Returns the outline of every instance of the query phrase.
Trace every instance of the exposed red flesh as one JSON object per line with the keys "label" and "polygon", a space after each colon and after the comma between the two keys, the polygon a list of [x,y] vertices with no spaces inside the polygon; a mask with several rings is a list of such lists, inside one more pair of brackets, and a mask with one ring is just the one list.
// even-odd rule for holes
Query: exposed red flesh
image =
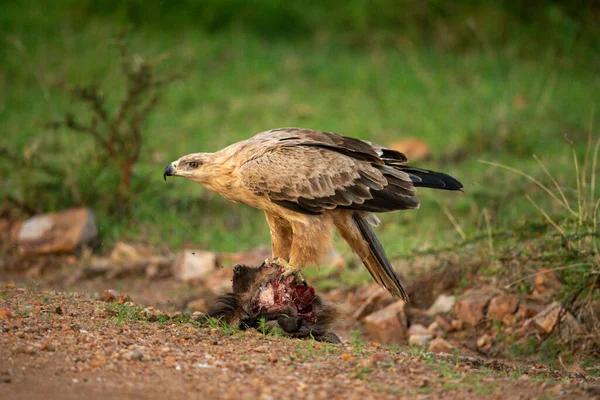
{"label": "exposed red flesh", "polygon": [[285,270],[278,268],[279,274],[274,277],[267,285],[259,290],[253,300],[252,305],[252,311],[256,313],[263,311],[273,311],[288,306],[293,307],[297,312],[300,317],[309,322],[316,323],[317,319],[314,308],[315,294],[315,289],[311,286],[302,283],[298,283],[293,275],[288,276],[281,280],[281,276]]}

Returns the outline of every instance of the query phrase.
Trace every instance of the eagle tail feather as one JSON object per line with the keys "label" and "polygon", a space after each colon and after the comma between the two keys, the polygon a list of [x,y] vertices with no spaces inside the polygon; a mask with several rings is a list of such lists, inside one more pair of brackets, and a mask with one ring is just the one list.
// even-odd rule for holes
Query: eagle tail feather
{"label": "eagle tail feather", "polygon": [[406,173],[407,173],[414,186],[419,187],[424,187],[445,190],[462,190],[463,186],[461,182],[449,175],[444,173],[418,168],[407,166],[398,166],[397,169]]}
{"label": "eagle tail feather", "polygon": [[375,281],[389,291],[393,297],[401,299],[408,303],[409,298],[402,286],[392,267],[390,262],[386,255],[382,246],[375,234],[369,222],[358,213],[354,213],[353,218],[360,231],[363,238],[367,243],[369,248],[369,253],[367,257],[363,259],[363,262]]}

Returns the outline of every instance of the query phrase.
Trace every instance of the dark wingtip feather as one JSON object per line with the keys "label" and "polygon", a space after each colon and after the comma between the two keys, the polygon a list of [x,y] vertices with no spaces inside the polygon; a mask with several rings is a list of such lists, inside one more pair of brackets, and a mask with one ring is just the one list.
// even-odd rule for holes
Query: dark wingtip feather
{"label": "dark wingtip feather", "polygon": [[462,183],[453,177],[447,174],[413,167],[397,167],[397,168],[407,173],[413,182],[414,186],[419,187],[424,187],[445,190],[457,191],[458,190],[462,191],[463,187]]}

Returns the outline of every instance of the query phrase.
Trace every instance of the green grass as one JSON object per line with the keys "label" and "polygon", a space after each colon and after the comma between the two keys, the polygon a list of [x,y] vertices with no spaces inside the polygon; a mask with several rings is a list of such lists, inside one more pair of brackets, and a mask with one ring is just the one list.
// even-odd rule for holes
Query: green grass
{"label": "green grass", "polygon": [[143,307],[136,305],[123,304],[121,305],[114,303],[108,303],[105,305],[101,305],[100,308],[105,309],[112,311],[112,317],[114,317],[115,324],[120,325],[124,323],[130,323],[139,321],[143,321],[139,314],[143,311]]}
{"label": "green grass", "polygon": [[[3,145],[34,158],[46,148],[50,153],[43,155],[66,174],[71,174],[83,195],[98,211],[104,240],[108,245],[120,238],[178,247],[189,241],[212,249],[230,251],[268,243],[268,231],[260,212],[228,202],[190,182],[172,179],[165,183],[160,179],[164,164],[189,152],[212,151],[271,127],[302,126],[337,132],[386,144],[404,137],[417,136],[429,143],[434,159],[417,165],[441,169],[458,177],[465,185],[465,194],[420,190],[423,205],[420,210],[384,215],[379,234],[392,257],[416,248],[460,239],[440,207],[447,206],[468,235],[478,231],[476,224],[483,209],[494,210],[495,229],[506,229],[524,215],[535,214],[522,195],[525,187],[522,180],[477,163],[478,157],[510,164],[529,171],[536,163],[529,156],[534,153],[551,162],[559,178],[566,181],[568,157],[562,137],[566,133],[573,139],[585,139],[592,107],[599,102],[600,85],[592,69],[584,68],[585,63],[567,69],[556,66],[551,56],[525,62],[503,49],[462,54],[416,49],[406,53],[390,46],[357,51],[332,40],[318,43],[269,42],[239,31],[210,35],[192,30],[185,35],[170,34],[154,35],[143,30],[130,33],[131,47],[148,59],[169,51],[172,59],[161,67],[184,73],[184,79],[168,88],[159,107],[146,126],[146,142],[132,188],[135,198],[131,215],[103,215],[102,204],[110,194],[101,191],[114,178],[106,165],[97,165],[93,144],[86,136],[75,139],[73,133],[47,131],[39,126],[73,108],[65,95],[51,84],[59,78],[74,84],[93,81],[100,82],[108,99],[117,97],[120,82],[116,49],[107,43],[120,27],[115,24],[95,22],[87,30],[75,31],[66,24],[56,35],[35,37],[28,41],[17,32],[9,35],[1,96]],[[11,170],[3,186],[18,197],[27,197],[27,183],[37,174],[34,170],[22,175]],[[68,194],[55,195],[46,208],[57,209],[71,204]],[[524,110],[512,104],[517,95],[527,100]],[[9,165],[0,160],[0,170],[9,171]]]}
{"label": "green grass", "polygon": [[[225,321],[221,320],[221,318],[214,318],[210,317],[206,319],[206,324],[212,328],[217,329],[221,334],[230,336],[235,334],[239,332],[238,327],[229,324]],[[195,323],[198,324],[198,322]]]}

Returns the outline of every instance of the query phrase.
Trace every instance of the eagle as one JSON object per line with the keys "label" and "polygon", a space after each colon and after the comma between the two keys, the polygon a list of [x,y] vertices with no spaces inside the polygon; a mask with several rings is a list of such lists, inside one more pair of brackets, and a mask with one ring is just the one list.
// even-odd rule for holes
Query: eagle
{"label": "eagle", "polygon": [[420,202],[415,193],[415,186],[447,190],[462,190],[463,186],[458,180],[446,174],[406,165],[408,159],[403,153],[369,142],[330,132],[324,132],[301,128],[279,128],[263,132],[213,153],[194,153],[183,156],[165,167],[162,177],[172,176],[183,177],[200,184],[233,202],[243,203],[263,211],[270,230],[272,249],[272,261],[285,270],[285,276],[294,275],[303,281],[300,271],[308,265],[315,264],[331,250],[334,228],[359,257],[377,283],[389,291],[393,297],[408,301],[408,297],[372,228],[380,223],[375,213],[419,208]]}

